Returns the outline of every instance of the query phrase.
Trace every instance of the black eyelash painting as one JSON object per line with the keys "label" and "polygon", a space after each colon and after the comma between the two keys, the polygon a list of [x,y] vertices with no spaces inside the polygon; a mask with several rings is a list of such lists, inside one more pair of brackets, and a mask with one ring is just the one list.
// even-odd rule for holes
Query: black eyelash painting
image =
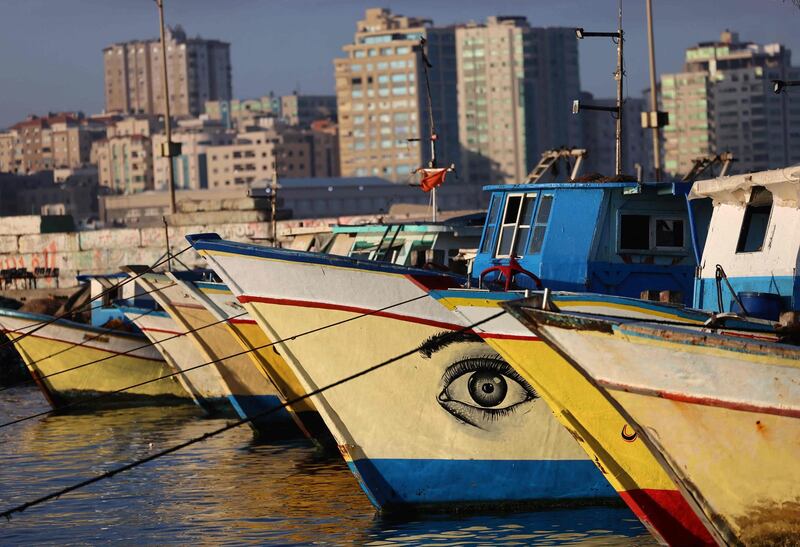
{"label": "black eyelash painting", "polygon": [[447,368],[442,377],[442,389],[437,398],[437,402],[448,412],[458,419],[477,428],[484,429],[491,424],[517,411],[524,405],[539,397],[536,391],[507,363],[493,354],[459,360]]}

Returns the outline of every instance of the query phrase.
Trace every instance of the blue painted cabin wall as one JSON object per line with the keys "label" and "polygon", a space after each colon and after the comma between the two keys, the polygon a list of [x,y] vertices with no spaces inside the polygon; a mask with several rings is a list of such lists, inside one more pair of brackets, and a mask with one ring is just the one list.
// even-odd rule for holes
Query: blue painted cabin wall
{"label": "blue painted cabin wall", "polygon": [[[526,255],[518,260],[521,266],[540,277],[545,287],[557,290],[587,291],[638,298],[643,290],[668,290],[680,292],[684,303],[691,303],[695,262],[691,242],[685,196],[668,185],[639,187],[636,183],[570,184],[497,186],[486,188],[493,191],[493,200],[504,199],[508,193],[538,192],[540,196],[550,194],[554,196],[550,218],[540,254]],[[681,251],[618,252],[619,217],[626,212],[666,215],[684,220],[684,247]],[[508,259],[493,257],[500,231],[495,229],[489,250],[476,256],[472,272],[472,285],[476,286],[480,272],[491,266],[508,263]],[[707,231],[708,215],[703,215],[698,221],[698,240],[703,241]],[[526,275],[515,278],[518,288],[534,288],[534,284]],[[485,227],[482,239],[487,236]]]}

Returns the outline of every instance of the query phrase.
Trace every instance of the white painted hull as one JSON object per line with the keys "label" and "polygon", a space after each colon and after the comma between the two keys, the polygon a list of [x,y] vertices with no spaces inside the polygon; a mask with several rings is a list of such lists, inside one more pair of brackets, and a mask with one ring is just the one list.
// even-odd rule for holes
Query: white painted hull
{"label": "white painted hull", "polygon": [[[224,391],[228,404],[225,409],[243,418],[251,418],[264,411],[275,410],[271,414],[250,423],[259,432],[272,433],[276,436],[296,435],[297,431],[287,412],[279,408],[281,404],[274,386],[260,372],[249,356],[234,337],[227,326],[227,318],[217,318],[188,291],[165,275],[147,274],[140,281],[151,289],[162,289],[151,294],[170,316],[189,341],[194,345],[201,358],[200,363],[214,363],[195,369],[213,374],[216,384]],[[247,314],[239,310],[238,316],[243,319]]]}
{"label": "white painted hull", "polygon": [[[427,357],[420,352],[314,397],[314,403],[336,439],[343,454],[371,500],[380,508],[429,503],[490,503],[609,498],[615,494],[571,436],[556,422],[545,403],[529,391],[515,392],[520,399],[503,412],[491,412],[456,400],[455,386],[469,375],[493,366],[523,390],[510,367],[482,342],[469,340],[447,346]],[[377,266],[373,269],[326,264],[326,257],[315,263],[207,252],[205,257],[242,302],[253,306],[255,318],[273,340],[282,340],[280,351],[309,392],[420,346],[430,338],[459,328],[450,312],[434,301],[411,277]],[[295,334],[321,328],[313,334],[290,339]]]}
{"label": "white painted hull", "polygon": [[227,394],[218,378],[205,367],[191,369],[205,361],[189,339],[182,332],[172,319],[162,312],[147,313],[147,310],[137,309],[124,315],[135,324],[155,346],[167,362],[179,373],[176,377],[201,408],[212,413],[228,407]]}

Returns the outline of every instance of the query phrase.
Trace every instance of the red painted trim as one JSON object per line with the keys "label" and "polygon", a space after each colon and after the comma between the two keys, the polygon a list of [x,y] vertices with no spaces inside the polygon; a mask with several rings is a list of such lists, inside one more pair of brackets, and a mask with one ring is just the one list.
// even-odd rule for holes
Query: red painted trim
{"label": "red painted trim", "polygon": [[[37,334],[30,334],[25,336],[25,338],[39,338],[45,340],[49,340],[69,344],[73,347],[82,347],[102,351],[116,355],[122,356],[124,352],[120,352],[106,348],[90,345],[83,343],[78,343]],[[135,353],[126,353],[123,355],[156,362],[164,362],[163,358],[152,358],[139,355]],[[147,348],[145,347],[152,347],[152,344],[148,343],[144,348],[139,348],[142,350]],[[16,344],[15,340],[12,340],[12,343]]]}
{"label": "red painted trim", "polygon": [[375,316],[394,319],[414,323],[421,324],[449,330],[457,330],[463,328],[459,325],[442,322],[383,311],[377,311],[364,308],[312,301],[308,301],[241,295],[238,300],[242,303],[258,302],[261,303],[276,304],[299,307],[308,307],[322,309],[329,309],[339,311],[344,311]]}
{"label": "red painted trim", "polygon": [[678,490],[646,489],[636,489],[625,491],[619,491],[620,496],[639,519],[654,530],[668,545],[677,546],[697,546],[716,545],[713,538]]}
{"label": "red painted trim", "polygon": [[481,332],[477,333],[483,338],[488,339],[507,339],[511,340],[534,341],[541,341],[540,338],[533,335],[518,335],[506,334],[494,333]]}
{"label": "red painted trim", "polygon": [[245,319],[238,318],[234,319],[229,319],[228,322],[232,324],[250,324],[248,325],[256,324],[256,321],[252,319]]}
{"label": "red painted trim", "polygon": [[600,384],[610,389],[687,403],[747,412],[754,412],[794,418],[800,418],[800,408],[785,408],[724,400],[716,398],[695,396],[686,394],[643,388],[599,380]]}

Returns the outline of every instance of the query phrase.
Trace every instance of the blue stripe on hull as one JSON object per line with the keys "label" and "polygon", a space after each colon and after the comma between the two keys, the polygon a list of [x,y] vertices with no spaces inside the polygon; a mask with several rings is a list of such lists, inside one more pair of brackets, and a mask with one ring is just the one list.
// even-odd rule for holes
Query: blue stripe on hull
{"label": "blue stripe on hull", "polygon": [[257,432],[268,436],[293,437],[301,434],[288,411],[282,407],[283,404],[277,395],[229,395],[229,401],[241,419],[253,417],[268,411],[273,411],[267,415],[257,418],[250,424]]}
{"label": "blue stripe on hull", "polygon": [[[795,309],[800,301],[800,285],[794,276],[738,276],[731,272],[727,272],[728,279],[736,292],[760,292],[780,294],[784,301],[784,309],[788,310]],[[696,308],[718,311],[716,282],[714,278],[695,279],[694,304]],[[730,305],[733,295],[723,281],[722,286],[724,311],[730,311]]]}
{"label": "blue stripe on hull", "polygon": [[595,499],[599,501],[617,498],[617,494],[592,462],[587,460],[444,460],[400,459],[361,459],[347,463],[372,503],[379,509],[390,509],[404,506],[447,503],[454,504],[471,504],[507,502],[530,503],[549,500],[574,501]]}

